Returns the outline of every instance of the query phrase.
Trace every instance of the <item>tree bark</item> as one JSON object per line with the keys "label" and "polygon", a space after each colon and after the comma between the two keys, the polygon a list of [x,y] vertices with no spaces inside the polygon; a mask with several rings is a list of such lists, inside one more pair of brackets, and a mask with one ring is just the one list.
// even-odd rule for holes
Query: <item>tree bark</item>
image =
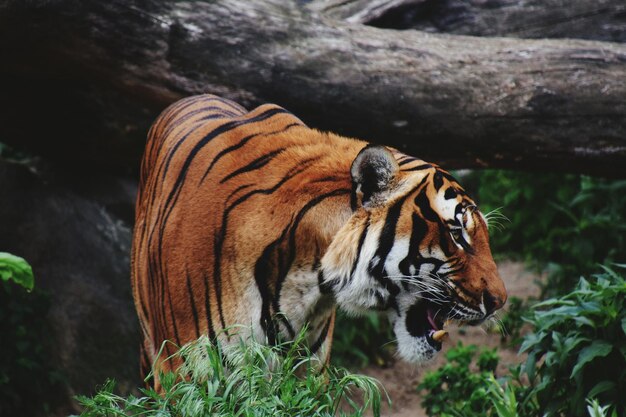
{"label": "tree bark", "polygon": [[383,28],[404,29],[415,29],[432,33],[444,33],[477,36],[501,36],[521,38],[572,38],[618,42],[626,42],[626,3],[622,0],[443,0],[314,0],[307,6],[332,17],[350,22],[361,23]]}
{"label": "tree bark", "polygon": [[[6,2],[0,5],[0,53],[6,58],[1,70],[5,91],[0,132],[2,140],[30,144],[36,151],[57,153],[69,143],[90,168],[96,162],[135,164],[148,124],[165,105],[183,96],[204,92],[222,95],[248,106],[274,101],[292,111],[309,125],[393,146],[419,157],[444,163],[448,167],[499,167],[575,171],[614,176],[626,176],[626,46],[612,43],[568,40],[527,40],[434,35],[413,31],[398,32],[336,21],[318,14],[295,2],[227,0],[208,2],[190,2],[143,0],[113,2],[60,0],[54,1]],[[39,116],[49,123],[38,123]]]}
{"label": "tree bark", "polygon": [[360,23],[367,24],[393,16],[397,16],[405,12],[409,12],[415,9],[419,5],[427,3],[427,0],[315,0],[307,3],[307,7],[311,10],[341,20],[353,23]]}

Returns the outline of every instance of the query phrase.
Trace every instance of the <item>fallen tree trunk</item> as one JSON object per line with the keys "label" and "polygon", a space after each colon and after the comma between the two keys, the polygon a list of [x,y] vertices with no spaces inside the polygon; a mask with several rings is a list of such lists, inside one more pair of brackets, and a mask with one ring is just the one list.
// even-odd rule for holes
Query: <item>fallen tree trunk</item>
{"label": "fallen tree trunk", "polygon": [[[570,40],[521,40],[442,36],[410,31],[401,32],[339,22],[311,12],[294,2],[229,0],[209,2],[149,1],[60,1],[5,2],[0,8],[0,53],[11,58],[2,64],[3,81],[13,83],[9,96],[3,98],[2,140],[31,140],[41,134],[42,126],[24,123],[22,112],[29,109],[28,118],[56,110],[51,105],[41,109],[36,100],[52,101],[39,95],[25,100],[20,94],[31,86],[62,82],[69,90],[81,86],[73,100],[63,102],[63,94],[54,97],[70,107],[62,123],[56,118],[50,121],[61,127],[55,147],[75,144],[74,152],[92,149],[83,154],[86,161],[100,158],[110,165],[130,154],[134,160],[142,147],[144,130],[160,108],[179,97],[202,92],[217,93],[250,106],[269,101],[283,105],[312,126],[395,146],[409,153],[454,167],[496,166],[513,168],[567,170],[614,176],[626,176],[626,45]],[[87,92],[98,97],[92,112],[103,111],[88,120],[72,117],[72,111],[84,111]],[[110,145],[106,137],[118,134],[115,147]],[[15,86],[16,73],[24,84]],[[92,139],[100,145],[85,145]]]}
{"label": "fallen tree trunk", "polygon": [[503,36],[521,38],[571,38],[617,42],[626,42],[626,3],[622,0],[501,0],[479,1],[455,0],[314,0],[307,5],[311,9],[348,22],[368,24],[376,27],[398,29],[414,29],[434,33],[442,33],[477,36]]}

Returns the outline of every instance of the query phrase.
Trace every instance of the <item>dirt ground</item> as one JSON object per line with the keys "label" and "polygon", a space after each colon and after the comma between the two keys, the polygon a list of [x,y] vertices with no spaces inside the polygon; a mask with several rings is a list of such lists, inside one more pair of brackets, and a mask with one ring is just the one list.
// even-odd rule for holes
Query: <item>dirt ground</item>
{"label": "dirt ground", "polygon": [[[382,417],[427,417],[420,404],[422,399],[415,387],[419,384],[423,375],[427,372],[437,368],[444,363],[446,350],[462,341],[465,345],[474,344],[480,346],[499,347],[500,362],[499,370],[502,374],[510,364],[521,362],[523,358],[517,355],[517,350],[500,348],[500,335],[491,333],[480,327],[464,327],[464,335],[459,334],[459,329],[452,326],[449,329],[449,338],[444,344],[443,349],[432,362],[421,366],[412,365],[398,359],[389,367],[383,368],[373,365],[358,371],[360,373],[374,377],[379,380],[391,398],[392,404],[391,409],[385,404],[382,411]],[[536,274],[526,271],[521,263],[509,261],[498,262],[500,274],[505,283],[509,296],[516,296],[523,299],[540,294],[536,282],[538,278]]]}

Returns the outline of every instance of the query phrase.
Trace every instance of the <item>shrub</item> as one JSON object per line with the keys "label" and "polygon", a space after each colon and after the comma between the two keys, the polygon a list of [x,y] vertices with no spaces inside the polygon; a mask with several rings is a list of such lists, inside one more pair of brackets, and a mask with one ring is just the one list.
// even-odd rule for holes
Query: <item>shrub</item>
{"label": "shrub", "polygon": [[495,349],[486,349],[477,354],[478,348],[474,345],[463,346],[460,342],[457,346],[449,350],[446,354],[447,363],[437,370],[427,373],[417,389],[421,391],[426,391],[422,403],[428,415],[474,417],[483,416],[491,409],[491,401],[487,386],[485,382],[487,378],[493,377],[498,364],[499,359]]}
{"label": "shrub", "polygon": [[24,259],[5,253],[0,253],[0,334],[2,338],[0,345],[0,415],[46,415],[62,401],[63,385],[61,375],[50,360],[51,336],[45,320],[50,304],[49,297],[44,291],[33,289],[34,281],[32,269]]}
{"label": "shrub", "polygon": [[459,345],[447,353],[448,363],[437,370],[427,374],[418,388],[427,391],[423,403],[429,415],[473,417],[478,416],[518,416],[522,417],[557,416],[626,416],[626,399],[623,395],[626,390],[626,281],[623,276],[605,267],[604,273],[596,275],[594,280],[581,279],[572,293],[547,300],[535,305],[527,321],[534,327],[534,332],[525,335],[520,351],[529,353],[526,362],[511,368],[509,375],[496,382],[493,371],[498,362],[494,351],[483,351],[477,362],[478,371],[472,370],[471,362],[476,353],[477,347]]}
{"label": "shrub", "polygon": [[212,344],[204,337],[183,347],[177,354],[185,361],[177,372],[161,375],[162,395],[151,389],[141,389],[143,396],[123,398],[113,394],[114,383],[108,382],[93,398],[79,397],[80,403],[85,407],[82,416],[216,416],[334,416],[339,413],[343,415],[359,416],[370,407],[375,415],[379,416],[381,395],[376,381],[369,377],[353,375],[344,370],[330,367],[320,373],[319,366],[302,345],[300,336],[297,341],[271,347],[262,345],[250,340],[221,348]]}
{"label": "shrub", "polygon": [[523,370],[528,377],[532,388],[528,394],[535,396],[543,411],[550,415],[584,416],[586,398],[597,399],[603,404],[609,404],[616,408],[619,415],[626,415],[626,399],[623,395],[626,391],[626,281],[623,276],[605,267],[605,272],[599,275],[592,281],[581,278],[573,293],[561,297],[549,299],[536,305],[536,310],[529,321],[535,328],[535,333],[526,336],[521,348],[528,356]]}

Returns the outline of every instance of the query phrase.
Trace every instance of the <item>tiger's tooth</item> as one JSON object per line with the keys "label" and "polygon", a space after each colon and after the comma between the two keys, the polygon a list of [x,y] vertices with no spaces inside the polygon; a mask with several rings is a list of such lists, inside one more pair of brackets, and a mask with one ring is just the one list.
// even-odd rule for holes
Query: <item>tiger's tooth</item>
{"label": "tiger's tooth", "polygon": [[438,342],[440,342],[447,336],[448,332],[444,330],[437,330],[431,335],[432,339]]}
{"label": "tiger's tooth", "polygon": [[450,319],[448,319],[444,322],[443,327],[448,327],[452,322],[452,320]]}

